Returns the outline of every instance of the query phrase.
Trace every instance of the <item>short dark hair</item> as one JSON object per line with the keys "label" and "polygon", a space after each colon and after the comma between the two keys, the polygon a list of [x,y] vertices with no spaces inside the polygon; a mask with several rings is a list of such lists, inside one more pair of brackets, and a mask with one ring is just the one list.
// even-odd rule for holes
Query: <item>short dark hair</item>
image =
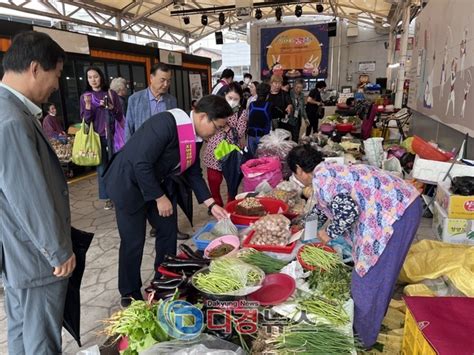
{"label": "short dark hair", "polygon": [[282,85],[283,86],[289,85],[290,84],[287,78],[283,78]]}
{"label": "short dark hair", "polygon": [[304,88],[305,84],[305,81],[302,79],[299,79],[295,80],[295,86],[299,84],[299,85],[303,85]]}
{"label": "short dark hair", "polygon": [[170,71],[170,67],[164,63],[156,63],[151,67],[150,74],[152,75],[156,75],[156,72],[159,70],[163,72],[168,72]]}
{"label": "short dark hair", "polygon": [[244,76],[244,78],[248,78],[252,79],[253,78],[251,74],[249,73],[245,73]]}
{"label": "short dark hair", "polygon": [[89,71],[95,71],[99,74],[101,82],[101,90],[104,91],[108,91],[109,89],[109,85],[107,80],[104,74],[100,68],[93,66],[89,67],[88,67],[85,72],[86,91],[93,91],[93,90],[88,81],[87,76]]}
{"label": "short dark hair", "polygon": [[241,86],[239,83],[233,82],[226,86],[225,85],[224,94],[225,95],[230,92],[234,92],[238,94],[242,100],[243,95],[243,91]]}
{"label": "short dark hair", "polygon": [[317,89],[324,88],[328,87],[327,86],[326,82],[324,81],[317,81],[316,86]]}
{"label": "short dark hair", "polygon": [[257,81],[252,81],[252,84],[257,88],[259,84],[259,82]]}
{"label": "short dark hair", "polygon": [[3,60],[3,67],[5,72],[10,71],[18,73],[22,73],[26,71],[33,61],[39,62],[43,70],[47,71],[54,70],[58,63],[65,61],[66,55],[64,50],[48,35],[42,32],[30,31],[20,33],[14,37],[11,45],[5,54]]}
{"label": "short dark hair", "polygon": [[225,79],[231,78],[233,79],[234,78],[234,74],[233,70],[232,70],[228,68],[224,70],[221,76],[221,79],[227,78]]}
{"label": "short dark hair", "polygon": [[269,84],[265,83],[262,83],[257,86],[257,94],[258,100],[266,100],[271,90],[271,86]]}
{"label": "short dark hair", "polygon": [[346,100],[346,105],[349,106],[350,106],[354,103],[355,99],[354,97],[351,97]]}
{"label": "short dark hair", "polygon": [[320,164],[323,160],[322,154],[318,150],[314,148],[311,145],[307,144],[294,147],[288,154],[287,158],[287,162],[290,169],[295,174],[298,165],[304,172],[308,173],[312,172],[318,164]]}
{"label": "short dark hair", "polygon": [[211,121],[226,118],[233,115],[233,110],[227,102],[224,97],[219,96],[215,95],[208,95],[203,97],[198,101],[196,105],[195,112],[200,113],[206,113]]}

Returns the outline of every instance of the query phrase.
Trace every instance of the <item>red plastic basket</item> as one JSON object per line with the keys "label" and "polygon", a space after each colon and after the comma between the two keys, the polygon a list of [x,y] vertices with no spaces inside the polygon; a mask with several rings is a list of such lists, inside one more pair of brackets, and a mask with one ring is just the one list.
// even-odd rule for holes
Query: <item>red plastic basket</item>
{"label": "red plastic basket", "polygon": [[422,158],[425,159],[439,161],[447,161],[451,159],[451,155],[442,152],[428,143],[418,136],[414,136],[412,143],[412,148],[414,152]]}
{"label": "red plastic basket", "polygon": [[[302,260],[301,255],[302,252],[305,247],[310,246],[314,246],[324,250],[332,253],[336,253],[336,251],[332,248],[328,246],[321,243],[309,243],[311,244],[306,244],[299,249],[297,255],[297,259],[303,268],[307,270],[312,271],[317,269],[318,268],[310,265],[309,265]],[[322,269],[320,270],[324,271],[326,270]]]}
{"label": "red plastic basket", "polygon": [[291,254],[294,249],[296,245],[296,242],[291,243],[285,246],[273,245],[260,245],[252,244],[251,241],[255,233],[255,231],[253,231],[245,238],[242,246],[245,248],[252,248],[256,250],[262,251],[273,252],[278,253]]}
{"label": "red plastic basket", "polygon": [[[239,225],[249,225],[255,222],[262,217],[258,216],[246,216],[235,213],[235,209],[238,203],[242,202],[242,199],[238,200],[235,200],[228,203],[225,208],[231,215],[231,220],[234,224]],[[268,214],[276,214],[281,213],[285,214],[288,210],[288,205],[282,201],[272,198],[263,197],[261,198],[257,198],[264,207]]]}
{"label": "red plastic basket", "polygon": [[347,133],[351,132],[354,128],[354,125],[351,123],[341,123],[336,125],[336,130],[341,133]]}

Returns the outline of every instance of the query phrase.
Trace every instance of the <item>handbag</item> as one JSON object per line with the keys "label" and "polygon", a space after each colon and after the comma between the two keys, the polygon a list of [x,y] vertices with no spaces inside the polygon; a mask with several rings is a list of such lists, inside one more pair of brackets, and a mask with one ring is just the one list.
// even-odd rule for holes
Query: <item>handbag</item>
{"label": "handbag", "polygon": [[101,145],[99,133],[95,133],[92,122],[89,126],[88,132],[86,132],[86,125],[84,119],[82,121],[80,130],[76,134],[73,146],[72,155],[72,162],[80,166],[96,166],[100,164],[101,160]]}

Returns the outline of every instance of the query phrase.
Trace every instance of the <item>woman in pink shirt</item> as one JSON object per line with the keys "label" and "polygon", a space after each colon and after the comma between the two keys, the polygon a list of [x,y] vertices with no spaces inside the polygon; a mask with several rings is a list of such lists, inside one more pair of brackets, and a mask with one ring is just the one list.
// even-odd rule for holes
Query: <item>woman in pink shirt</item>
{"label": "woman in pink shirt", "polygon": [[[221,141],[226,140],[230,143],[238,142],[242,142],[247,129],[248,111],[241,106],[242,98],[242,87],[237,83],[233,82],[226,88],[224,97],[234,111],[234,114],[227,119],[228,127],[218,132],[208,141],[205,149],[203,162],[207,170],[208,183],[212,196],[218,205],[223,206],[223,200],[220,193],[220,188],[223,178],[222,168],[219,161],[214,157],[214,151]],[[234,200],[235,196],[228,194],[228,201]],[[244,148],[241,143],[239,148]]]}

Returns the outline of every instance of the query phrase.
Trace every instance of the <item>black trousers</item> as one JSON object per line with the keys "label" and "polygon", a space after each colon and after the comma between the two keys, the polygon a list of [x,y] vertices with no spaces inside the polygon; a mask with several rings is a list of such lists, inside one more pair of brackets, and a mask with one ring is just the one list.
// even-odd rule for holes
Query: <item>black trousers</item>
{"label": "black trousers", "polygon": [[155,250],[155,260],[154,265],[155,277],[161,276],[157,272],[157,268],[163,262],[165,254],[176,255],[177,241],[177,206],[176,199],[171,201],[173,205],[173,215],[169,217],[160,217],[158,211],[155,200],[149,202],[133,215],[124,210],[116,207],[116,217],[120,236],[119,265],[119,291],[122,296],[130,296],[136,299],[142,299],[141,289],[142,285],[141,274],[141,269],[146,233],[146,224],[147,218],[152,227],[156,229]]}
{"label": "black trousers", "polygon": [[316,115],[312,115],[314,116],[308,116],[309,125],[307,126],[306,131],[306,136],[308,136],[312,134],[313,133],[317,133],[318,131],[319,117]]}
{"label": "black trousers", "polygon": [[291,134],[292,140],[297,143],[298,143],[299,139],[299,135],[301,127],[301,121],[300,119],[296,125],[292,125],[287,123],[283,123],[281,122],[278,124],[278,128],[284,129],[290,132]]}

